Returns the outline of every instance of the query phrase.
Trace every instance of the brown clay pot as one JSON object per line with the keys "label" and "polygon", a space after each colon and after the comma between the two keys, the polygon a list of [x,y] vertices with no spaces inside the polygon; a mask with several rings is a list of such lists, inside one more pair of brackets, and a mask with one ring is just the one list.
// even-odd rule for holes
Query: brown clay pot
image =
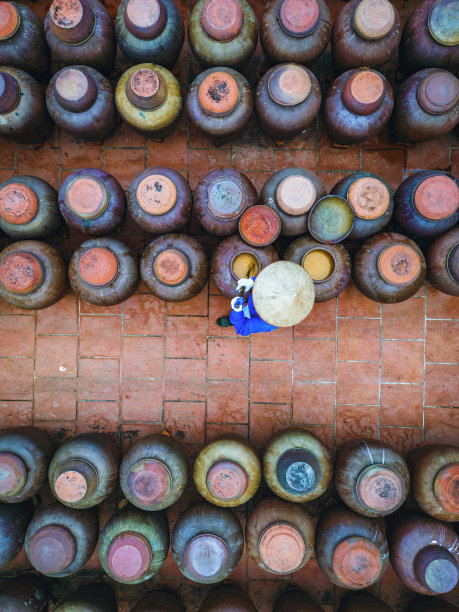
{"label": "brown clay pot", "polygon": [[225,584],[218,587],[208,595],[200,607],[199,612],[220,612],[223,610],[231,610],[231,612],[256,612],[256,609],[249,597],[239,588],[235,586],[227,584]]}
{"label": "brown clay pot", "polygon": [[238,506],[247,502],[257,492],[261,479],[261,465],[255,450],[249,442],[241,437],[234,435],[226,435],[217,438],[205,445],[196,458],[193,470],[194,482],[199,493],[208,501],[217,506],[230,507]]}
{"label": "brown clay pot", "polygon": [[118,608],[115,595],[112,589],[105,583],[100,582],[82,586],[63,601],[62,601],[55,607],[53,612],[74,612],[90,610],[92,612],[117,612]]}
{"label": "brown clay pot", "polygon": [[185,608],[176,594],[167,590],[161,589],[159,590],[151,591],[146,595],[132,608],[131,612],[185,612]]}
{"label": "brown clay pot", "polygon": [[387,232],[375,235],[364,242],[354,257],[352,274],[354,282],[359,290],[370,299],[382,303],[397,303],[410,298],[418,291],[425,281],[426,267],[423,254],[415,242],[400,234]]}
{"label": "brown clay pot", "polygon": [[438,290],[450,295],[459,297],[459,228],[453,228],[435,240],[429,249],[426,256],[427,270],[427,276],[430,283]]}
{"label": "brown clay pot", "polygon": [[406,612],[457,612],[458,607],[445,600],[438,597],[426,596],[419,596],[411,601],[406,610]]}
{"label": "brown clay pot", "polygon": [[274,607],[273,612],[323,612],[323,608],[309,597],[305,592],[298,589],[294,589],[286,592],[279,598]]}
{"label": "brown clay pot", "polygon": [[163,301],[176,302],[186,301],[197,295],[204,287],[208,278],[208,258],[203,248],[193,237],[182,234],[172,233],[154,239],[145,250],[140,263],[140,271],[142,279],[147,287],[148,291]]}
{"label": "brown clay pot", "polygon": [[0,571],[12,561],[19,552],[24,542],[25,534],[27,528],[32,518],[34,508],[31,499],[17,504],[7,503],[0,503]]}
{"label": "brown clay pot", "polygon": [[276,574],[289,574],[297,571],[305,565],[313,552],[314,542],[314,528],[311,518],[303,506],[273,497],[268,497],[258,503],[249,516],[246,525],[246,539],[247,553],[265,571]]}
{"label": "brown clay pot", "polygon": [[391,607],[375,596],[368,593],[358,593],[347,598],[341,605],[338,612],[370,612],[392,612],[392,607]]}
{"label": "brown clay pot", "polygon": [[56,499],[67,506],[80,509],[92,507],[100,503],[112,493],[118,481],[118,469],[120,458],[119,448],[110,435],[99,433],[89,433],[79,435],[65,442],[58,448],[51,461],[48,474],[50,488]]}
{"label": "brown clay pot", "polygon": [[49,607],[48,602],[48,596],[49,588],[47,584],[40,575],[32,574],[23,574],[3,584],[0,593],[0,609],[10,612],[23,612],[27,610],[29,612],[48,612]]}
{"label": "brown clay pot", "polygon": [[134,505],[142,510],[155,511],[164,509],[175,503],[181,496],[188,480],[188,461],[180,445],[170,436],[165,434],[151,434],[151,435],[135,440],[123,456],[120,467],[120,484],[126,498]]}

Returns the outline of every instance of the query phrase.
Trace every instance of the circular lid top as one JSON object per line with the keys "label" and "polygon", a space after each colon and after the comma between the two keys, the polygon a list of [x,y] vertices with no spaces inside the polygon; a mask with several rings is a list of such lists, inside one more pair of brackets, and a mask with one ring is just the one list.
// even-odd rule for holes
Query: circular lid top
{"label": "circular lid top", "polygon": [[8,291],[17,294],[26,294],[38,289],[44,279],[44,273],[43,268],[39,259],[30,253],[20,252],[16,252],[6,256],[0,264],[0,281]]}
{"label": "circular lid top", "polygon": [[169,470],[165,464],[160,461],[152,459],[142,460],[137,462],[131,467],[129,475],[129,490],[142,505],[161,504],[169,493],[171,486],[171,475]]}
{"label": "circular lid top", "polygon": [[21,92],[19,84],[15,77],[7,72],[0,69],[0,114],[6,114],[12,111],[18,104],[21,96]]}
{"label": "circular lid top", "polygon": [[190,540],[186,547],[184,555],[186,564],[190,572],[199,579],[204,579],[209,580],[221,573],[229,561],[229,551],[228,547],[224,541],[216,535],[204,533],[196,536]]}
{"label": "circular lid top", "polygon": [[270,207],[261,205],[257,205],[248,208],[242,215],[239,222],[239,229],[241,236],[245,241],[254,246],[261,247],[266,246],[273,243],[279,235],[281,228],[281,223],[280,218],[276,211]]}
{"label": "circular lid top", "polygon": [[75,557],[77,549],[75,539],[68,529],[60,525],[47,525],[37,531],[30,543],[30,552],[29,557],[34,566],[40,571],[49,574],[57,574],[65,570],[73,561]]}
{"label": "circular lid top", "polygon": [[81,22],[83,18],[84,8],[82,2],[79,0],[53,0],[49,12],[51,19],[59,28],[66,29],[73,28]]}
{"label": "circular lid top", "polygon": [[93,79],[82,70],[77,68],[64,68],[58,74],[54,85],[58,100],[64,107],[71,111],[81,111],[86,110],[92,106],[97,98],[97,88]]}
{"label": "circular lid top", "polygon": [[440,220],[448,218],[455,213],[459,206],[459,186],[451,177],[443,175],[435,175],[426,178],[418,185],[414,193],[414,205],[417,211],[424,217],[431,220]]}
{"label": "circular lid top", "polygon": [[341,541],[336,547],[333,553],[333,569],[340,580],[345,584],[352,587],[364,587],[372,583],[377,580],[381,569],[381,561],[380,554],[375,544],[370,540],[366,538],[356,536],[352,536]]}
{"label": "circular lid top", "polygon": [[375,512],[386,513],[394,511],[403,501],[405,489],[403,481],[401,477],[398,473],[386,466],[382,465],[370,465],[360,474],[356,484],[356,491],[361,502],[369,509]]}
{"label": "circular lid top", "polygon": [[363,219],[375,219],[380,217],[387,211],[390,201],[390,193],[388,188],[381,180],[374,177],[363,177],[354,181],[350,186],[347,193],[347,199],[353,207],[356,216]]}
{"label": "circular lid top", "polygon": [[93,219],[99,217],[107,208],[109,201],[109,194],[107,188],[99,179],[94,176],[88,175],[81,175],[74,178],[67,186],[64,196],[64,200],[65,204],[70,211],[78,217],[84,219]]}
{"label": "circular lid top", "polygon": [[384,83],[382,77],[374,71],[367,69],[362,69],[350,76],[345,83],[342,90],[342,99],[345,106],[353,113],[359,115],[369,115],[377,111],[382,102],[384,94]]}
{"label": "circular lid top", "polygon": [[417,95],[418,102],[425,111],[432,114],[443,114],[455,108],[459,101],[459,81],[454,75],[449,72],[440,70],[424,77],[418,86]]}
{"label": "circular lid top", "polygon": [[76,502],[82,499],[86,494],[88,486],[85,476],[77,471],[68,470],[59,475],[54,484],[54,489],[58,497],[65,502]]}
{"label": "circular lid top", "polygon": [[214,497],[221,500],[233,500],[241,497],[246,491],[248,484],[248,477],[244,469],[234,461],[224,460],[213,464],[209,470],[206,477],[206,485]]}
{"label": "circular lid top", "polygon": [[449,512],[456,514],[459,514],[459,462],[448,464],[438,472],[434,482],[434,492],[439,504]]}
{"label": "circular lid top", "polygon": [[274,69],[269,78],[268,85],[268,90],[272,99],[279,104],[285,106],[292,106],[297,105],[304,101],[309,95],[311,88],[311,79],[309,74],[304,67],[294,64],[285,64]]}
{"label": "circular lid top", "polygon": [[4,452],[0,452],[0,496],[11,496],[15,495],[23,488],[27,478],[27,469],[24,463],[20,457],[12,453]]}
{"label": "circular lid top", "polygon": [[234,177],[226,176],[221,176],[213,180],[208,188],[208,201],[207,205],[209,213],[217,219],[226,220],[231,220],[239,217],[246,207],[247,199],[247,195],[244,187],[241,182]]}
{"label": "circular lid top", "polygon": [[147,540],[141,534],[130,532],[126,532],[116,536],[111,543],[106,554],[106,562],[110,571],[116,578],[126,582],[134,581],[141,577],[149,568],[152,560],[152,553],[151,548]]}
{"label": "circular lid top", "polygon": [[281,5],[279,11],[279,21],[282,28],[290,35],[298,37],[305,36],[314,30],[318,23],[320,18],[320,9],[317,0],[284,0]]}
{"label": "circular lid top", "polygon": [[304,539],[301,533],[297,528],[290,524],[285,522],[279,522],[268,526],[261,535],[258,545],[260,556],[263,562],[271,571],[284,574],[293,572],[300,566],[303,561],[306,551],[306,547]]}
{"label": "circular lid top", "polygon": [[[419,555],[426,551],[432,552],[432,554],[427,556],[426,562],[422,572],[425,584],[434,592],[439,594],[446,593],[454,589],[458,582],[459,576],[459,568],[454,556],[447,550],[437,545],[420,551]],[[437,555],[435,549],[439,549]]]}
{"label": "circular lid top", "polygon": [[78,272],[83,281],[92,286],[105,286],[112,282],[116,277],[118,273],[118,260],[115,254],[111,252],[108,248],[94,247],[84,252],[78,262]]}
{"label": "circular lid top", "polygon": [[392,4],[389,0],[361,0],[356,8],[354,16],[354,21],[357,31],[364,37],[370,39],[379,39],[387,35],[394,26],[396,18],[395,10]]}
{"label": "circular lid top", "polygon": [[322,248],[313,248],[305,253],[302,259],[302,265],[309,274],[314,282],[322,282],[328,280],[336,269],[336,263],[334,257],[329,251]]}
{"label": "circular lid top", "polygon": [[5,39],[11,36],[16,32],[19,27],[20,23],[20,16],[18,11],[12,3],[8,2],[0,2],[0,40]]}
{"label": "circular lid top", "polygon": [[312,487],[316,478],[314,470],[309,463],[302,461],[297,461],[290,464],[287,469],[285,475],[286,481],[290,488],[297,492],[308,492]]}
{"label": "circular lid top", "polygon": [[36,193],[29,187],[22,183],[11,183],[0,189],[0,216],[9,223],[16,225],[26,224],[33,220],[37,214],[39,205]]}
{"label": "circular lid top", "polygon": [[127,82],[126,87],[126,94],[132,104],[138,108],[146,110],[153,110],[160,107],[167,98],[167,82],[161,77],[160,73],[150,68],[139,68],[132,73]]}
{"label": "circular lid top", "polygon": [[411,284],[419,277],[422,268],[421,259],[418,253],[410,245],[396,243],[385,248],[379,253],[377,264],[378,270],[383,279],[390,284],[398,286],[403,286]]}
{"label": "circular lid top", "polygon": [[336,243],[345,239],[351,231],[354,224],[354,212],[352,207],[348,201],[340,196],[330,195],[322,198],[315,203],[308,217],[308,229],[313,238],[324,243]]}
{"label": "circular lid top", "polygon": [[434,39],[441,44],[448,45],[455,45],[459,44],[459,0],[438,0],[432,7],[429,14],[428,23],[429,30]]}
{"label": "circular lid top", "polygon": [[452,246],[447,255],[446,266],[447,264],[447,270],[451,278],[457,283],[459,283],[459,242],[458,242]]}
{"label": "circular lid top", "polygon": [[139,205],[144,211],[152,215],[161,215],[166,213],[172,209],[176,203],[177,199],[177,189],[173,181],[166,176],[158,174],[151,174],[143,179],[138,186],[136,192],[136,198]]}
{"label": "circular lid top", "polygon": [[190,273],[190,263],[186,254],[178,249],[172,248],[168,248],[159,253],[154,262],[154,272],[159,281],[167,285],[173,286],[178,285],[185,281],[188,277]]}
{"label": "circular lid top", "polygon": [[214,116],[220,117],[225,116],[233,112],[238,102],[239,96],[239,91],[237,83],[233,76],[226,72],[220,71],[212,73],[205,77],[199,87],[198,94],[199,103],[204,112]]}
{"label": "circular lid top", "polygon": [[167,12],[161,0],[129,0],[126,6],[124,17],[127,28],[134,36],[146,40],[153,39],[163,31],[167,21]]}
{"label": "circular lid top", "polygon": [[308,212],[315,202],[317,195],[316,188],[311,179],[301,175],[291,175],[284,178],[279,184],[276,190],[276,201],[280,208],[286,213],[294,216],[298,216]]}
{"label": "circular lid top", "polygon": [[204,31],[207,35],[215,40],[222,42],[226,42],[235,38],[239,33],[242,27],[244,16],[241,6],[237,0],[207,0],[202,9],[201,14],[201,25]]}

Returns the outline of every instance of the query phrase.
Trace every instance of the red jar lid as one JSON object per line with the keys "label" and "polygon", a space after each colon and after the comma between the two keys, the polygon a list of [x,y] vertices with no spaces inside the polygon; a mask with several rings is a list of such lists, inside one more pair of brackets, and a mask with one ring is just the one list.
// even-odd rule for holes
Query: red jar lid
{"label": "red jar lid", "polygon": [[439,504],[449,512],[459,514],[459,461],[446,466],[439,471],[434,482],[434,492]]}
{"label": "red jar lid", "polygon": [[144,178],[137,187],[136,194],[136,198],[139,205],[144,211],[152,215],[162,215],[168,212],[175,206],[177,199],[177,189],[173,181],[163,175],[153,174]]}
{"label": "red jar lid", "polygon": [[287,64],[277,67],[272,73],[268,82],[268,90],[272,99],[279,104],[285,106],[292,106],[302,103],[308,96],[311,89],[311,79],[308,72],[301,66],[293,64]]}
{"label": "red jar lid", "polygon": [[0,2],[0,40],[7,39],[15,33],[19,27],[20,23],[20,16],[18,11],[12,3],[8,2]]}
{"label": "red jar lid", "polygon": [[97,87],[92,77],[83,70],[76,68],[65,68],[58,73],[54,85],[55,91],[58,102],[69,111],[80,112],[87,110],[93,105],[97,98]]}
{"label": "red jar lid", "polygon": [[39,207],[37,195],[30,187],[22,183],[11,183],[0,189],[0,216],[7,222],[15,225],[19,225],[28,223],[35,218]]}
{"label": "red jar lid", "polygon": [[73,179],[67,186],[64,196],[64,200],[65,204],[70,211],[78,217],[84,219],[93,219],[98,217],[107,209],[109,201],[109,194],[107,188],[99,179],[94,176],[86,175],[80,175]]}
{"label": "red jar lid", "polygon": [[167,21],[167,12],[161,0],[129,0],[126,6],[124,17],[127,29],[136,37],[145,40],[150,40],[156,38],[163,31]]}
{"label": "red jar lid", "polygon": [[159,72],[149,68],[139,68],[133,72],[128,80],[126,87],[126,94],[130,102],[138,108],[146,110],[153,110],[160,107],[167,98],[167,83],[161,76]]}
{"label": "red jar lid", "polygon": [[350,186],[347,193],[347,199],[351,204],[357,217],[364,219],[375,219],[380,217],[387,211],[390,201],[390,195],[389,190],[385,184],[379,179],[372,177],[363,177],[354,181]]}
{"label": "red jar lid", "polygon": [[342,92],[342,98],[345,105],[352,113],[363,115],[369,115],[375,112],[380,106],[382,102],[384,94],[384,83],[382,77],[372,70],[363,69],[358,72],[350,76],[344,85]]}
{"label": "red jar lid", "polygon": [[417,95],[418,102],[425,111],[432,114],[443,114],[455,108],[459,101],[459,80],[452,74],[446,71],[438,71],[425,77],[418,86]]}
{"label": "red jar lid", "polygon": [[207,487],[214,497],[220,500],[232,500],[240,498],[246,492],[248,484],[248,477],[244,469],[235,462],[227,460],[223,460],[212,465],[207,474],[206,479],[206,483]]}
{"label": "red jar lid", "polygon": [[434,175],[423,180],[416,188],[414,195],[414,205],[416,209],[424,218],[432,220],[440,220],[448,218],[455,213],[459,206],[459,185],[451,178],[444,175]]}
{"label": "red jar lid", "polygon": [[205,77],[199,87],[198,94],[198,98],[200,106],[204,112],[213,116],[220,117],[226,116],[232,113],[237,105],[239,98],[239,90],[235,78],[225,71],[212,72],[212,73]]}
{"label": "red jar lid", "polygon": [[317,0],[284,0],[280,6],[279,15],[279,21],[282,28],[289,34],[293,36],[299,37],[307,35],[315,29],[320,19],[320,9]]}
{"label": "red jar lid", "polygon": [[381,560],[379,551],[373,542],[364,537],[352,536],[341,541],[336,547],[333,553],[333,558],[332,562],[334,571],[338,578],[347,586],[354,588],[362,588],[372,583],[377,580],[381,569]]}
{"label": "red jar lid", "polygon": [[258,247],[263,247],[271,244],[276,240],[280,233],[281,229],[281,221],[279,216],[275,210],[268,206],[261,205],[257,205],[248,208],[241,216],[239,222],[239,231],[241,236],[248,244]]}
{"label": "red jar lid", "polygon": [[304,214],[310,210],[316,200],[317,194],[315,184],[308,178],[301,175],[290,175],[283,179],[279,184],[276,190],[276,202],[283,211],[290,215],[297,216]]}
{"label": "red jar lid", "polygon": [[19,85],[15,78],[7,72],[0,69],[0,114],[6,114],[12,111],[17,105],[20,99],[21,93]]}
{"label": "red jar lid", "polygon": [[258,545],[260,556],[263,562],[271,571],[284,574],[294,572],[302,563],[306,552],[306,548],[303,536],[298,529],[292,525],[285,522],[280,522],[269,526],[262,532]]}
{"label": "red jar lid", "polygon": [[214,534],[205,533],[196,536],[190,540],[186,547],[184,555],[185,562],[190,573],[199,579],[204,579],[209,580],[221,573],[229,561],[229,551],[228,547],[224,541]]}
{"label": "red jar lid", "polygon": [[207,204],[208,210],[213,217],[220,220],[232,220],[238,218],[246,208],[247,200],[247,195],[244,187],[241,182],[234,177],[224,176],[216,178],[212,181],[208,188],[208,202]]}
{"label": "red jar lid", "polygon": [[384,248],[379,255],[377,263],[378,270],[383,279],[390,284],[398,286],[404,286],[413,283],[419,276],[421,272],[421,259],[417,252],[409,245],[397,243]]}
{"label": "red jar lid", "polygon": [[26,294],[36,290],[43,283],[44,277],[44,273],[41,263],[38,258],[29,253],[21,252],[16,252],[6,256],[0,264],[0,281],[9,292],[17,294]]}
{"label": "red jar lid", "polygon": [[65,570],[74,560],[76,553],[76,543],[74,537],[68,529],[60,525],[49,525],[40,529],[33,537],[30,544],[30,552],[29,556],[32,563],[39,571],[49,574],[57,574]]}
{"label": "red jar lid", "polygon": [[434,39],[441,44],[449,46],[453,46],[459,44],[459,0],[438,0],[430,10],[428,20],[428,27],[431,34]]}
{"label": "red jar lid", "polygon": [[386,513],[394,511],[403,501],[405,490],[404,484],[401,477],[398,473],[386,466],[382,465],[370,465],[360,474],[356,484],[356,492],[361,502],[369,509],[375,512]]}
{"label": "red jar lid", "polygon": [[354,15],[354,24],[359,34],[368,39],[378,39],[382,38],[388,34],[394,26],[396,18],[395,10],[392,4],[389,0],[361,0],[357,6]]}
{"label": "red jar lid", "polygon": [[235,38],[241,30],[244,17],[241,6],[237,0],[207,0],[202,9],[201,16],[201,25],[204,31],[209,37],[221,42],[226,42]]}
{"label": "red jar lid", "polygon": [[83,281],[92,286],[104,286],[109,284],[117,277],[119,264],[117,257],[107,248],[96,247],[87,250],[83,253],[78,262],[78,272]]}
{"label": "red jar lid", "polygon": [[154,262],[154,272],[159,281],[167,285],[175,286],[180,284],[186,280],[190,273],[190,263],[186,254],[179,250],[174,248],[168,248],[161,252],[156,258]]}
{"label": "red jar lid", "polygon": [[142,505],[161,504],[169,493],[171,486],[171,475],[169,470],[165,464],[160,461],[153,459],[149,459],[136,462],[130,469],[128,486],[131,493]]}
{"label": "red jar lid", "polygon": [[111,573],[118,579],[127,582],[131,582],[138,579],[149,569],[152,559],[152,553],[151,548],[147,540],[141,534],[130,532],[125,532],[115,537],[110,545],[106,555],[106,563]]}
{"label": "red jar lid", "polygon": [[69,470],[59,475],[55,482],[54,487],[56,494],[62,501],[70,503],[80,501],[86,494],[88,486],[86,479],[83,474],[77,471]]}
{"label": "red jar lid", "polygon": [[12,496],[18,493],[23,488],[27,478],[27,469],[24,463],[20,457],[12,453],[4,452],[0,452],[0,496]]}

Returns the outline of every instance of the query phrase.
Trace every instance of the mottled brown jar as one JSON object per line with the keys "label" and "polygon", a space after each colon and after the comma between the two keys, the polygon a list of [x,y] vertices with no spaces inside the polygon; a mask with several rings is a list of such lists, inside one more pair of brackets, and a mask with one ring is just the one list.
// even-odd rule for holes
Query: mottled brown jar
{"label": "mottled brown jar", "polygon": [[332,27],[332,22],[329,10],[324,0],[271,0],[263,12],[260,29],[260,41],[265,55],[269,63],[274,65],[286,62],[292,62],[309,66],[320,56],[325,49],[329,41]]}
{"label": "mottled brown jar", "polygon": [[455,127],[459,120],[459,80],[450,72],[433,68],[428,68],[411,75],[400,87],[397,93],[392,120],[392,129],[395,139],[401,142],[415,143],[428,141],[447,134]]}
{"label": "mottled brown jar", "polygon": [[298,589],[294,589],[288,591],[281,596],[276,603],[273,612],[323,612],[323,608],[309,597],[305,592]]}
{"label": "mottled brown jar", "polygon": [[197,295],[204,287],[208,278],[208,258],[202,246],[193,238],[184,234],[171,233],[154,239],[145,250],[140,263],[140,269],[141,277],[149,292],[164,301],[175,302],[180,302],[188,300]]}
{"label": "mottled brown jar", "polygon": [[166,434],[151,434],[151,435],[135,440],[123,456],[120,467],[120,484],[125,496],[132,504],[141,509],[151,511],[156,511],[164,509],[175,503],[181,496],[188,480],[188,462],[183,450],[177,442],[170,436]]}
{"label": "mottled brown jar", "polygon": [[329,580],[339,587],[353,590],[366,588],[380,579],[386,570],[389,559],[388,545],[382,526],[377,519],[362,516],[343,506],[337,505],[325,510],[319,520],[316,530],[315,551],[317,563]]}
{"label": "mottled brown jar", "polygon": [[457,545],[457,536],[452,527],[445,523],[422,514],[414,513],[406,513],[396,517],[389,526],[388,536],[391,564],[395,572],[406,586],[416,592],[427,595],[435,595],[449,592],[457,585],[459,568],[459,551]]}
{"label": "mottled brown jar", "polygon": [[23,574],[10,580],[2,585],[0,596],[0,606],[2,610],[7,610],[13,612],[22,612],[26,610],[29,612],[48,612],[48,593],[49,589],[47,584],[40,575],[32,574]]}
{"label": "mottled brown jar", "polygon": [[168,521],[166,516],[162,511],[152,513],[146,512],[132,506],[127,506],[108,521],[101,532],[99,542],[99,557],[103,568],[110,578],[119,582],[127,584],[136,584],[146,581],[158,573],[168,554],[170,541]]}
{"label": "mottled brown jar", "polygon": [[[27,528],[32,518],[34,506],[31,500],[27,500],[19,503],[0,503],[0,571],[7,566],[9,562],[13,560],[20,550],[24,542],[25,534]],[[1,465],[1,454],[0,456],[0,467]]]}
{"label": "mottled brown jar", "polygon": [[48,475],[49,483],[52,492],[59,501],[67,506],[80,509],[94,506],[102,502],[114,489],[118,481],[119,449],[111,436],[99,433],[82,434],[64,442],[55,453],[50,464]]}
{"label": "mottled brown jar", "polygon": [[258,38],[258,28],[256,16],[248,3],[244,0],[199,0],[191,14],[188,26],[188,40],[192,51],[198,61],[207,66],[226,66],[238,69],[242,68],[247,64],[255,50]]}
{"label": "mottled brown jar", "polygon": [[26,533],[25,546],[29,560],[36,570],[45,575],[52,577],[63,577],[71,575],[80,570],[87,562],[93,553],[97,543],[99,528],[98,514],[95,508],[80,510],[69,508],[58,503],[53,504],[37,509]]}
{"label": "mottled brown jar", "polygon": [[231,507],[238,506],[249,501],[257,491],[261,480],[261,465],[255,450],[249,442],[241,437],[234,435],[224,435],[207,444],[200,452],[195,461],[193,471],[194,482],[199,493],[208,501],[218,506]]}
{"label": "mottled brown jar", "polygon": [[45,37],[54,57],[65,65],[80,65],[89,66],[107,75],[112,71],[116,53],[116,43],[113,22],[106,8],[97,0],[53,0],[45,19]]}
{"label": "mottled brown jar", "polygon": [[97,583],[87,584],[81,587],[75,592],[62,601],[54,608],[54,612],[84,612],[88,611],[93,612],[117,612],[118,609],[114,592],[107,584],[100,582]]}
{"label": "mottled brown jar", "polygon": [[457,612],[457,606],[439,597],[425,596],[419,596],[411,601],[406,610],[406,612]]}
{"label": "mottled brown jar", "polygon": [[346,598],[345,600],[341,605],[338,612],[392,612],[392,608],[380,599],[368,593],[359,593]]}
{"label": "mottled brown jar", "polygon": [[375,235],[364,242],[354,257],[352,274],[354,282],[359,290],[367,297],[379,303],[397,303],[408,299],[416,293],[425,281],[426,267],[423,254],[415,242],[400,234],[387,232]]}
{"label": "mottled brown jar", "polygon": [[427,276],[430,283],[438,290],[449,295],[459,297],[459,228],[453,228],[435,240],[429,249],[426,256],[427,270]]}
{"label": "mottled brown jar", "polygon": [[63,227],[63,220],[59,210],[56,190],[49,183],[38,177],[27,175],[19,175],[6,180],[0,186],[0,229],[9,236],[16,239],[37,239],[53,236]]}
{"label": "mottled brown jar", "polygon": [[29,240],[16,242],[5,248],[0,254],[0,296],[7,302],[19,308],[30,310],[37,310],[50,306],[62,298],[68,286],[66,268],[64,262],[56,249],[46,243]]}
{"label": "mottled brown jar", "polygon": [[102,237],[88,240],[81,244],[73,254],[70,260],[68,273],[71,286],[77,295],[82,299],[95,305],[108,306],[123,302],[135,292],[139,283],[139,273],[138,264],[127,245],[115,239]]}
{"label": "mottled brown jar", "polygon": [[232,511],[226,508],[219,508],[205,502],[201,502],[192,506],[182,514],[176,523],[171,538],[171,549],[175,563],[184,576],[192,581],[204,584],[215,583],[225,579],[237,566],[242,556],[244,541],[243,531],[240,522]]}
{"label": "mottled brown jar", "polygon": [[251,88],[245,77],[231,68],[216,67],[208,69],[197,76],[191,84],[186,101],[186,111],[192,125],[215,142],[221,143],[236,137],[244,130],[252,114],[253,106],[253,96]]}
{"label": "mottled brown jar", "polygon": [[97,141],[107,138],[112,132],[115,126],[116,116],[115,99],[112,87],[108,79],[95,69],[87,66],[78,65],[65,68],[56,73],[49,83],[46,96],[47,109],[53,121],[64,131],[79,139]]}
{"label": "mottled brown jar", "polygon": [[185,612],[185,608],[176,594],[168,590],[160,589],[148,593],[133,607],[131,612]]}
{"label": "mottled brown jar", "polygon": [[324,117],[326,130],[332,142],[341,145],[349,145],[364,141],[377,135],[389,121],[394,105],[394,98],[392,89],[386,78],[380,72],[363,68],[350,70],[339,76],[333,83],[326,96],[324,110]]}
{"label": "mottled brown jar", "polygon": [[128,208],[131,216],[138,225],[150,233],[159,234],[179,231],[187,224],[191,216],[192,204],[192,193],[188,183],[179,172],[166,167],[150,167],[138,174],[130,183],[127,193]]}
{"label": "mottled brown jar", "polygon": [[200,607],[199,612],[221,612],[225,610],[233,612],[256,612],[256,609],[249,597],[239,588],[232,585],[226,584],[218,587],[208,595]]}

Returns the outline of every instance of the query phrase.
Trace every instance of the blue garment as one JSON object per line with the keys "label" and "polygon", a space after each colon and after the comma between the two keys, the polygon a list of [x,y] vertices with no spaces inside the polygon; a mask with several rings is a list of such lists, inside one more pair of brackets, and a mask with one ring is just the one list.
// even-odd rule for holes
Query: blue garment
{"label": "blue garment", "polygon": [[264,321],[256,312],[253,302],[252,293],[251,293],[248,300],[248,305],[242,310],[238,312],[232,310],[229,317],[230,321],[234,326],[237,334],[243,336],[248,336],[253,333],[268,332],[278,328],[271,325]]}

